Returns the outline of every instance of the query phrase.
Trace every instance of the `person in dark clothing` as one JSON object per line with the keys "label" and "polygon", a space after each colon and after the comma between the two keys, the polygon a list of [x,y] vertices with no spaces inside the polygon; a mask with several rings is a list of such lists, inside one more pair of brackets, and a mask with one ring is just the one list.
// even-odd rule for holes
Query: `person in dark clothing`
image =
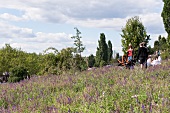
{"label": "person in dark clothing", "polygon": [[[141,65],[142,70],[144,66],[144,64],[145,64],[147,60],[148,54],[146,47],[144,47],[144,43],[141,43],[139,48],[138,51],[137,58],[139,61]],[[147,68],[147,66],[144,67]]]}
{"label": "person in dark clothing", "polygon": [[147,50],[147,56],[145,64],[145,68],[147,68],[147,61],[149,53],[149,51],[148,47],[147,47],[145,42],[142,42],[144,46]]}

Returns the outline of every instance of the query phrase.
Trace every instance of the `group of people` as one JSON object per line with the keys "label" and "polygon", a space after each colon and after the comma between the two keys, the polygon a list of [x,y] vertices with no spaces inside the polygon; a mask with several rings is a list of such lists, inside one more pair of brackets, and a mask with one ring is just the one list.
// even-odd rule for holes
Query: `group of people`
{"label": "group of people", "polygon": [[162,58],[161,60],[161,56],[156,54],[156,55],[153,56],[153,57],[150,55],[148,56],[147,63],[148,66],[155,66],[161,64]]}
{"label": "group of people", "polygon": [[[149,66],[154,66],[160,64],[161,64],[161,60],[160,53],[159,55],[157,50],[156,52],[157,56],[156,54],[153,60],[150,55],[148,56],[149,51],[148,50],[146,46],[146,44],[147,43],[143,42],[141,43],[140,43],[137,55],[137,60],[140,64],[140,66],[143,70],[143,68],[147,68]],[[133,55],[133,49],[131,44],[129,44],[129,47],[127,51],[128,55],[127,53],[128,57],[128,61],[130,61],[134,58],[132,57]]]}

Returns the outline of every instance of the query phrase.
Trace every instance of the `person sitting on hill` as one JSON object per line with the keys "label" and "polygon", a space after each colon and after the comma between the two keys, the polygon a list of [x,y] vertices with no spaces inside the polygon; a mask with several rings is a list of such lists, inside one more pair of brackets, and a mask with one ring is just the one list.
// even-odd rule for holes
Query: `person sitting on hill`
{"label": "person sitting on hill", "polygon": [[152,66],[155,66],[160,64],[162,63],[158,60],[158,56],[155,57],[155,58],[151,63]]}
{"label": "person sitting on hill", "polygon": [[151,66],[152,58],[151,60],[151,55],[149,55],[147,61],[147,67]]}
{"label": "person sitting on hill", "polygon": [[161,56],[158,56],[158,60],[161,64],[162,58],[161,60]]}

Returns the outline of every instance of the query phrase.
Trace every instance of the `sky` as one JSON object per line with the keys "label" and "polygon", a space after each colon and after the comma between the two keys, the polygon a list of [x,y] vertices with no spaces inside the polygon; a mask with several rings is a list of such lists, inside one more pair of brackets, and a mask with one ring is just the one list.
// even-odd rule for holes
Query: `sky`
{"label": "sky", "polygon": [[168,36],[164,29],[163,21],[161,15],[163,4],[162,0],[0,0],[0,48],[4,47],[6,44],[10,44],[14,48],[19,48],[24,51],[31,53],[43,53],[43,51],[50,47],[53,47],[60,51],[61,49],[69,47],[74,47],[74,40],[70,38],[76,35],[76,30],[73,28],[77,27],[81,33],[81,39],[85,49],[82,55],[84,56],[88,56],[91,54],[95,55],[100,37],[100,33],[104,33],[106,38],[107,43],[109,39],[112,42],[113,50],[121,55],[122,54],[121,39],[122,28],[125,27],[127,20],[135,16],[138,16],[145,27],[148,35],[150,35],[151,40],[149,43],[153,48],[154,41],[157,40],[159,35]]}

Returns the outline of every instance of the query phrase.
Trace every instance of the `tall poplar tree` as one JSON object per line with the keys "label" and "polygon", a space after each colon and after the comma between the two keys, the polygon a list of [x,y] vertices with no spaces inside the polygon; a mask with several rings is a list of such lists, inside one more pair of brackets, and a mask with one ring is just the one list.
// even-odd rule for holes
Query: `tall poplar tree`
{"label": "tall poplar tree", "polygon": [[109,39],[108,44],[108,61],[109,63],[112,59],[113,54],[112,45],[111,41]]}
{"label": "tall poplar tree", "polygon": [[165,29],[168,34],[168,36],[167,40],[169,47],[170,45],[170,0],[163,0],[164,4],[164,5],[161,15],[162,16]]}
{"label": "tall poplar tree", "polygon": [[107,64],[108,58],[108,47],[106,41],[105,35],[106,34],[102,33],[100,35],[100,40],[98,41],[99,47],[97,47],[96,56],[96,66],[103,66]]}

